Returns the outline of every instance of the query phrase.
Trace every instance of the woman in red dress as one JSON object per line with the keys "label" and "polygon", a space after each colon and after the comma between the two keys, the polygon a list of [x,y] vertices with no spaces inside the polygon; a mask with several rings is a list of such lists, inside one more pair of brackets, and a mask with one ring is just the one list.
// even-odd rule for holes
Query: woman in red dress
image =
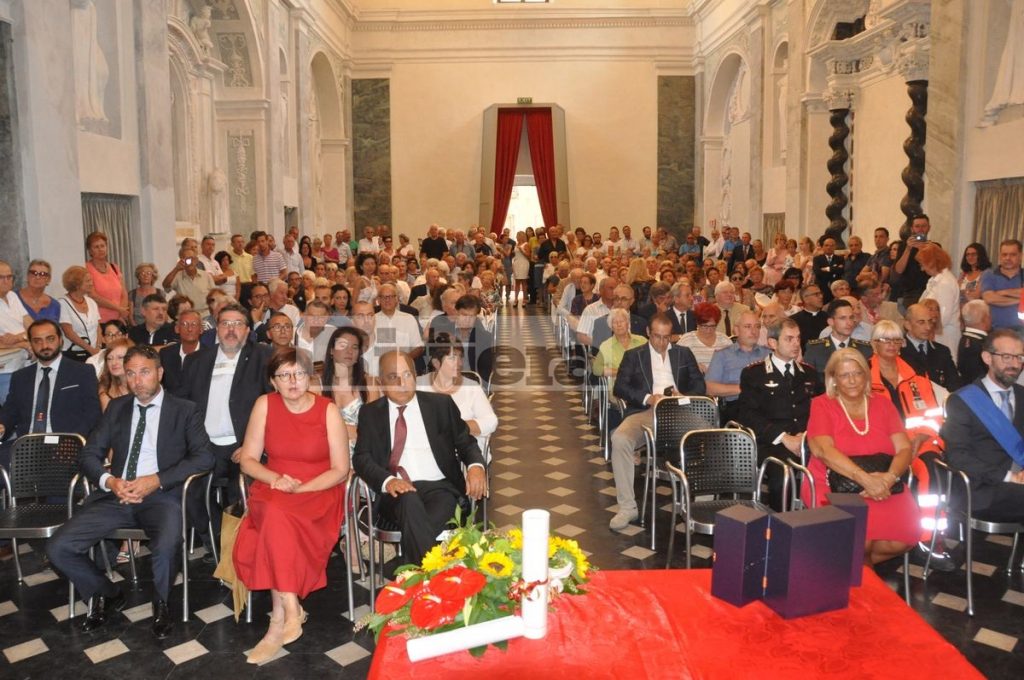
{"label": "woman in red dress", "polygon": [[[828,488],[826,468],[852,479],[865,489],[861,493],[869,505],[865,562],[873,565],[903,554],[916,544],[920,533],[920,513],[912,494],[905,490],[894,495],[890,489],[909,467],[912,457],[910,444],[902,420],[887,395],[872,394],[869,369],[866,361],[858,350],[847,348],[834,353],[825,367],[826,394],[812,400],[807,430],[809,446],[814,457],[808,466],[815,480],[818,505],[823,505]],[[893,457],[886,472],[866,472],[855,463],[857,456],[884,453]]]}
{"label": "woman in red dress", "polygon": [[[236,573],[249,590],[271,589],[273,607],[268,632],[247,658],[249,663],[260,664],[275,656],[282,646],[299,639],[307,615],[298,601],[326,584],[326,566],[333,546],[338,540],[344,513],[344,484],[349,472],[348,434],[338,410],[330,400],[308,392],[312,367],[306,357],[291,347],[275,352],[268,365],[268,376],[277,392],[259,397],[254,406],[239,457],[242,472],[255,480],[250,491],[247,514],[239,528],[232,556]],[[259,462],[264,451],[268,454],[266,464]]]}

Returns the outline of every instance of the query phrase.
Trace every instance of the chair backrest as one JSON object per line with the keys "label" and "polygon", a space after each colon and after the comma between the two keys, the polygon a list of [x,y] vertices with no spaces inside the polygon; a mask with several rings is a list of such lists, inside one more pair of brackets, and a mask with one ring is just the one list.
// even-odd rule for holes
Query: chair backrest
{"label": "chair backrest", "polygon": [[680,439],[689,431],[717,428],[719,424],[717,403],[711,397],[690,396],[677,398],[663,399],[656,404],[653,422],[653,430],[657,454],[660,460],[676,460]]}
{"label": "chair backrest", "polygon": [[12,452],[10,473],[13,498],[58,496],[66,497],[71,480],[78,472],[78,456],[86,440],[80,435],[73,433],[40,433],[21,436],[15,443]]}
{"label": "chair backrest", "polygon": [[679,446],[682,466],[688,480],[691,496],[728,493],[752,494],[756,491],[757,469],[757,450],[755,437],[748,430],[715,428],[688,431],[683,437]]}

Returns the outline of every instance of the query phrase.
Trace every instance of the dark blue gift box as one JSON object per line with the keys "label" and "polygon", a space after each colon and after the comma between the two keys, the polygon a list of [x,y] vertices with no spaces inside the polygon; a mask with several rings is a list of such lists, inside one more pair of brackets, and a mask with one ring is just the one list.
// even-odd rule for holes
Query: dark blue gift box
{"label": "dark blue gift box", "polygon": [[[716,514],[712,584],[712,595],[740,607],[759,598],[784,618],[793,618],[848,607],[852,571],[861,568],[864,536],[857,534],[858,522],[854,515],[836,507],[772,514],[738,504]],[[857,512],[856,503],[847,503]]]}

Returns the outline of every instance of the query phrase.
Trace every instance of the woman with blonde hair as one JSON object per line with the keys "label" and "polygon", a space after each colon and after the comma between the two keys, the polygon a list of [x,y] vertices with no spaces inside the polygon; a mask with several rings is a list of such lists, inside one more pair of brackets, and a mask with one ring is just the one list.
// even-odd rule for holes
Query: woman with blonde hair
{"label": "woman with blonde hair", "polygon": [[773,247],[769,249],[765,263],[763,267],[764,271],[764,284],[772,286],[781,280],[783,273],[787,267],[787,260],[790,256],[787,244],[787,238],[784,233],[780,232],[775,235]]}
{"label": "woman with blonde hair", "polygon": [[634,258],[630,260],[625,276],[624,282],[632,287],[634,294],[634,305],[633,310],[635,313],[636,308],[647,303],[650,288],[654,281],[648,270],[646,262],[644,258]]}
{"label": "woman with blonde hair", "polygon": [[869,505],[865,548],[865,564],[874,565],[903,554],[916,544],[920,535],[920,511],[903,478],[912,461],[911,444],[899,414],[887,395],[872,393],[869,366],[858,350],[847,348],[835,351],[825,367],[826,394],[812,400],[807,427],[807,441],[813,457],[809,465],[816,487],[817,503],[824,504],[826,493],[841,482],[852,482],[863,490],[859,493]]}

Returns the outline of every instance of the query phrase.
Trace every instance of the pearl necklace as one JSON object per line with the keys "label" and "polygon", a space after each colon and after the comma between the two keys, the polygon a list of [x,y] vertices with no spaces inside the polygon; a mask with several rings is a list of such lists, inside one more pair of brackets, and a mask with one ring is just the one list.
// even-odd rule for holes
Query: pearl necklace
{"label": "pearl necklace", "polygon": [[850,416],[845,404],[842,398],[839,398],[840,405],[848,422],[856,434],[863,436],[867,434],[870,428],[868,413],[868,401],[866,397],[864,399],[864,420],[865,422],[863,430],[859,429],[855,424],[853,420]]}

